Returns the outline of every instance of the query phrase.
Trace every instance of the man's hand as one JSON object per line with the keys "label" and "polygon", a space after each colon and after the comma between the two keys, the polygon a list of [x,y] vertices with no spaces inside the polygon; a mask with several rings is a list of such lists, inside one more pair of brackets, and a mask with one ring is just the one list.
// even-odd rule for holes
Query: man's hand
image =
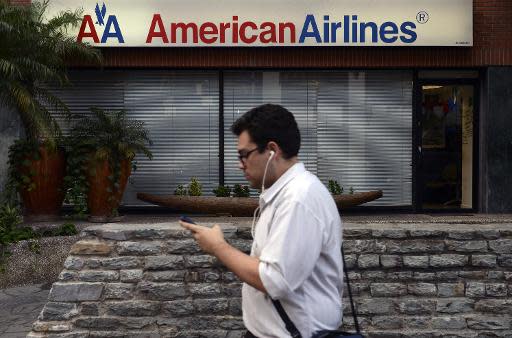
{"label": "man's hand", "polygon": [[211,228],[179,221],[180,225],[185,228],[191,231],[198,244],[202,250],[211,255],[216,256],[216,251],[224,245],[227,244],[225,240],[222,232],[220,226],[216,224]]}

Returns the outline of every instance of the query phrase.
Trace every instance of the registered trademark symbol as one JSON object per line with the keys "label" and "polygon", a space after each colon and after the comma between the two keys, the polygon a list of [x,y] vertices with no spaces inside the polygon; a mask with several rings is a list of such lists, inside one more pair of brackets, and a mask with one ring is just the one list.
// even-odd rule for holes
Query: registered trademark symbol
{"label": "registered trademark symbol", "polygon": [[425,24],[429,19],[429,17],[428,13],[424,11],[419,11],[416,17],[417,22],[421,24]]}

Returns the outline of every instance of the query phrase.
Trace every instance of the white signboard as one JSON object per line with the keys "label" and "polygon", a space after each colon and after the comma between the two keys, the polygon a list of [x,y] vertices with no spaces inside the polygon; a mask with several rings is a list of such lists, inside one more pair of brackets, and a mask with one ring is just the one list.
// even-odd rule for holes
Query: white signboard
{"label": "white signboard", "polygon": [[248,47],[305,46],[473,46],[473,0],[259,0],[108,0],[102,1],[80,0],[51,0],[48,13],[48,18],[63,10],[82,8],[84,16],[80,26],[70,33],[79,40],[98,46],[111,47],[220,47],[233,46]]}

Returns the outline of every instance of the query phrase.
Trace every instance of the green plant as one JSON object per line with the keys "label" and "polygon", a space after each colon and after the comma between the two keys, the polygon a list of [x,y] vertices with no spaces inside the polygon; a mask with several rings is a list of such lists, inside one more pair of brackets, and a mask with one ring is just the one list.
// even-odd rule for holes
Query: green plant
{"label": "green plant", "polygon": [[219,185],[216,189],[213,190],[213,194],[214,193],[216,197],[230,197],[232,189],[228,186]]}
{"label": "green plant", "polygon": [[355,191],[353,187],[350,187],[349,192],[349,194],[352,194],[350,195],[354,194]]}
{"label": "green plant", "polygon": [[329,180],[328,183],[328,189],[332,195],[339,195],[343,193],[343,187],[340,187],[339,183],[335,180]]}
{"label": "green plant", "polygon": [[26,138],[34,140],[43,140],[55,145],[57,139],[61,134],[60,127],[50,112],[51,108],[69,115],[69,110],[65,103],[52,93],[48,88],[47,83],[52,83],[63,86],[70,83],[67,73],[67,65],[69,61],[96,64],[101,63],[101,56],[100,51],[78,41],[67,33],[68,29],[81,23],[83,17],[80,10],[74,12],[68,11],[62,12],[49,20],[45,14],[49,1],[37,2],[22,6],[9,4],[9,1],[0,0],[0,103],[18,112],[25,131]]}
{"label": "green plant", "polygon": [[10,253],[7,248],[12,243],[18,242],[18,241],[32,238],[34,234],[33,230],[29,227],[18,227],[21,222],[21,216],[18,207],[6,204],[0,208],[0,272],[5,271],[5,261],[8,256],[9,258]]}
{"label": "green plant", "polygon": [[188,195],[187,190],[183,185],[179,184],[175,190],[174,193],[174,195],[180,196],[184,196]]}
{"label": "green plant", "polygon": [[202,194],[202,184],[197,180],[198,179],[193,177],[188,187],[188,194],[191,196],[201,196]]}
{"label": "green plant", "polygon": [[250,191],[248,186],[243,185],[239,184],[235,184],[233,189],[233,193],[234,197],[250,197]]}
{"label": "green plant", "polygon": [[[152,154],[146,144],[152,144],[147,130],[144,126],[144,122],[128,118],[125,110],[110,111],[95,107],[91,107],[92,116],[75,116],[75,120],[66,143],[68,151],[67,165],[68,169],[68,175],[65,179],[66,184],[67,200],[75,205],[78,212],[83,212],[86,204],[86,197],[88,190],[87,178],[88,172],[92,168],[91,163],[100,163],[107,161],[111,174],[108,178],[111,186],[106,189],[111,193],[110,200],[112,200],[120,186],[121,168],[121,162],[125,160],[132,161],[137,153],[141,153],[152,160]],[[117,206],[112,211],[112,215],[117,214]],[[91,174],[96,175],[93,168]]]}

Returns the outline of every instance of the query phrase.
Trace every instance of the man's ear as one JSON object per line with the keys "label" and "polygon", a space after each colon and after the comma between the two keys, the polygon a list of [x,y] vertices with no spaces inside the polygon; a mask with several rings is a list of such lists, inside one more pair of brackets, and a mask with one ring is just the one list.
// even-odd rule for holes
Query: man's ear
{"label": "man's ear", "polygon": [[273,141],[272,141],[267,144],[267,149],[274,152],[274,154],[273,158],[276,158],[277,156],[281,156],[281,150],[277,143],[276,143]]}

